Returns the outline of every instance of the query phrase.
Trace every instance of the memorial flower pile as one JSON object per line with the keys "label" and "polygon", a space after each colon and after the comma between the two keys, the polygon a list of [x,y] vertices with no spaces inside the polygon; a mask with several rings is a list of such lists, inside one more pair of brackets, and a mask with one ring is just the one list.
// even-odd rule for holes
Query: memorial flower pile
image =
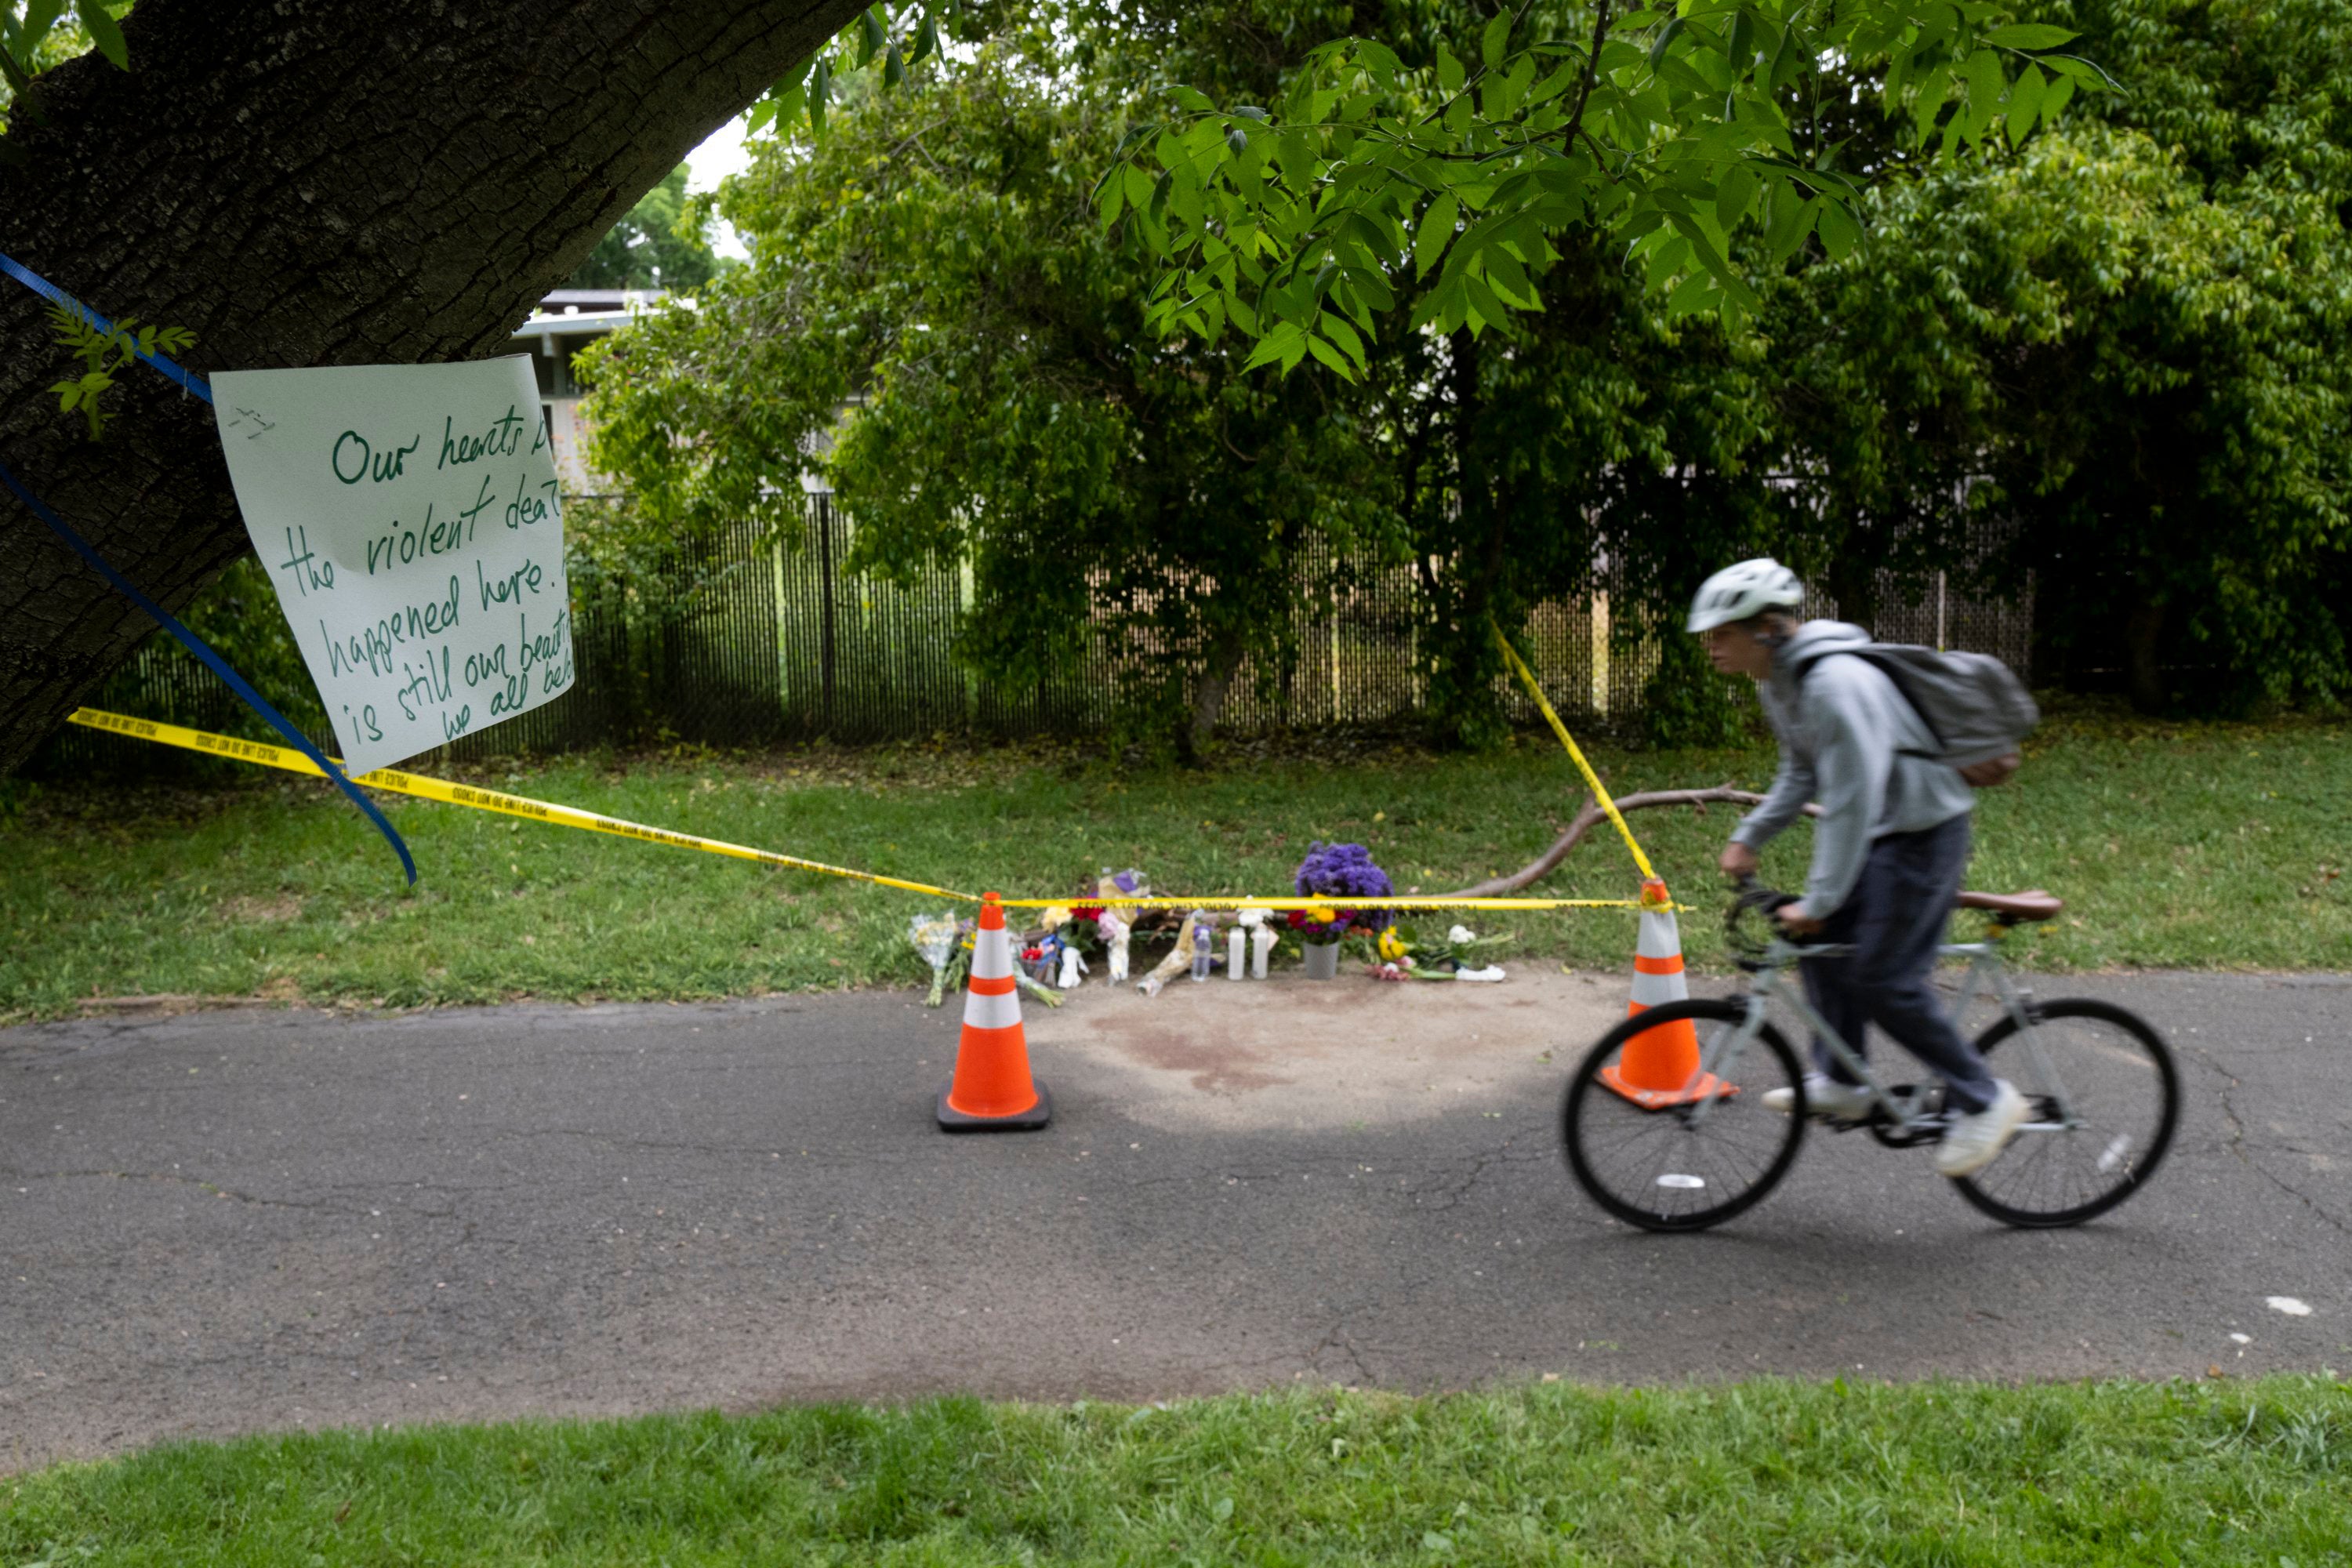
{"label": "memorial flower pile", "polygon": [[1354,928],[1376,932],[1389,925],[1387,911],[1367,905],[1395,893],[1391,880],[1361,845],[1317,843],[1297,868],[1294,884],[1299,896],[1329,900],[1329,905],[1288,912],[1286,922],[1307,941],[1320,942],[1335,942]]}

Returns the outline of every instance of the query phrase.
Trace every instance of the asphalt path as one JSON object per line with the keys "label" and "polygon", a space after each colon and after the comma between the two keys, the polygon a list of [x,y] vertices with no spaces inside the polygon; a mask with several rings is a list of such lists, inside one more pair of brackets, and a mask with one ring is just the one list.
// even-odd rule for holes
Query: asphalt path
{"label": "asphalt path", "polygon": [[583,1415],[961,1391],[1034,1398],[1154,1399],[1308,1381],[1431,1390],[1516,1377],[1630,1382],[1774,1373],[1857,1377],[2236,1374],[2352,1363],[2352,977],[2155,974],[2043,981],[2043,993],[2105,995],[2155,1019],[2180,1051],[2189,1101],[2176,1150],[2149,1189],[2108,1218],[2072,1232],[2011,1232],[1962,1205],[1916,1152],[1888,1152],[1859,1136],[1812,1138],[1790,1179],[1750,1215],[1701,1237],[1649,1237],[1606,1221],[1570,1182],[1553,1121],[1566,1063],[1622,1009],[1622,977],[1519,976],[1496,988],[1181,982],[1157,999],[1095,987],[1054,1014],[1030,1008],[1033,1059],[1058,1113],[1043,1133],[947,1138],[931,1118],[957,1041],[958,1012],[882,993],[684,1006],[519,1006],[385,1016],[255,1009],[27,1026],[0,1033],[0,1469],[117,1452],[182,1436],[529,1415]]}

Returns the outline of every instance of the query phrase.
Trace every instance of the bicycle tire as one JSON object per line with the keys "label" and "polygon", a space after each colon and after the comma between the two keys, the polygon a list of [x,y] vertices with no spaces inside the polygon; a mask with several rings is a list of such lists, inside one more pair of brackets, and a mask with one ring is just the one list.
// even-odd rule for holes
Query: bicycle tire
{"label": "bicycle tire", "polygon": [[[2178,1125],[2179,1093],[2178,1070],[2168,1048],[2152,1026],[2126,1009],[2092,999],[2072,998],[2050,1002],[2033,1009],[2034,1026],[2073,1019],[2093,1020],[2119,1030],[2144,1050],[2158,1103],[2143,1141],[2119,1165],[2120,1175],[2083,1202],[2059,1206],[2031,1206],[1997,1196],[1982,1184],[2008,1165],[2012,1178],[2024,1168],[2011,1162],[2047,1160],[2036,1148],[2042,1140],[2071,1139],[2082,1131],[2108,1136],[2093,1166],[2103,1179],[2115,1174],[2102,1167],[2115,1159],[2130,1131],[2116,1131],[2122,1122],[2046,1133],[2021,1132],[1999,1159],[1979,1174],[1954,1181],[1962,1197],[1981,1213],[2020,1228],[2055,1228],[2079,1224],[2112,1210],[2143,1188],[2167,1153]],[[1978,1037],[1977,1049],[1988,1058],[2020,1033],[2014,1017],[2005,1016]],[[2037,1090],[2022,1081],[2017,1086],[2032,1097]]]}
{"label": "bicycle tire", "polygon": [[[1571,1173],[1589,1197],[1612,1216],[1646,1230],[1667,1232],[1695,1231],[1723,1223],[1756,1205],[1780,1181],[1793,1163],[1804,1132],[1803,1075],[1790,1044],[1769,1021],[1756,1037],[1796,1093],[1797,1103],[1762,1171],[1719,1205],[1669,1214],[1634,1203],[1608,1184],[1595,1169],[1581,1132],[1588,1107],[1602,1104],[1632,1110],[1629,1104],[1598,1079],[1601,1069],[1611,1063],[1628,1038],[1658,1026],[1680,1021],[1736,1026],[1747,1017],[1744,1007],[1721,1000],[1696,999],[1662,1005],[1632,1016],[1610,1031],[1588,1052],[1569,1082],[1561,1110],[1564,1150]],[[1749,1086],[1745,1102],[1717,1101],[1718,1112],[1737,1104],[1740,1113],[1760,1108],[1761,1088]],[[1633,1111],[1634,1115],[1654,1119],[1686,1118],[1686,1110]]]}

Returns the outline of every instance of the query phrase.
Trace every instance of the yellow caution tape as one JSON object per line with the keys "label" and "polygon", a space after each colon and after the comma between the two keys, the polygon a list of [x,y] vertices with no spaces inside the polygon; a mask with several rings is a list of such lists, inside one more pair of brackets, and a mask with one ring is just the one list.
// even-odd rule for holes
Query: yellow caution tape
{"label": "yellow caution tape", "polygon": [[1451,897],[1413,895],[1371,896],[1345,900],[1323,897],[1286,896],[1267,898],[1232,896],[1188,897],[1164,896],[1098,896],[1083,894],[1053,899],[1010,899],[1000,900],[1005,908],[1102,907],[1183,910],[1262,909],[1277,911],[1369,907],[1391,911],[1452,909],[1479,909],[1499,910],[1538,910],[1568,908],[1636,909],[1645,907],[1637,900],[1587,900],[1496,897]]}
{"label": "yellow caution tape", "polygon": [[[352,775],[352,782],[376,789],[607,834],[854,879],[919,894],[977,903],[977,895],[827,864],[597,815],[564,805],[387,769]],[[81,708],[68,717],[78,724],[321,778],[322,772],[306,757],[292,749]]]}
{"label": "yellow caution tape", "polygon": [[[526,797],[390,769],[352,775],[353,783],[398,794],[596,832],[842,878],[927,896],[979,904],[982,896],[652,826]],[[310,759],[293,749],[87,708],[73,711],[70,721],[86,727],[317,777],[326,776]],[[1087,895],[1000,900],[1005,908],[1042,909],[1068,906],[1179,909],[1328,910],[1343,906],[1330,898],[1141,897]],[[1570,908],[1633,909],[1646,907],[1637,900],[1601,900],[1426,897],[1414,895],[1358,900],[1386,910],[1480,909],[1498,910],[1538,910]]]}
{"label": "yellow caution tape", "polygon": [[1496,638],[1507,659],[1581,773],[1600,806],[1622,837],[1645,882],[1661,881],[1601,782],[1544,695],[1534,676],[1497,626],[1494,627]]}

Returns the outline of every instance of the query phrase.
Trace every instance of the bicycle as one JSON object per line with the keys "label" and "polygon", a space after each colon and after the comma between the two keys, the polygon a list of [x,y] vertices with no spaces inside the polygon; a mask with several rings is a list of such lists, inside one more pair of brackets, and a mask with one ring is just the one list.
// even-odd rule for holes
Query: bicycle
{"label": "bicycle", "polygon": [[[1704,1230],[1757,1205],[1792,1166],[1810,1118],[1799,1056],[1767,1015],[1771,1003],[1783,1001],[1822,1038],[1846,1075],[1872,1094],[1867,1116],[1826,1123],[1835,1132],[1864,1131],[1890,1149],[1938,1142],[1948,1124],[1940,1083],[1887,1085],[1822,1017],[1789,973],[1799,959],[1847,957],[1851,947],[1791,942],[1769,917],[1791,898],[1745,879],[1726,918],[1727,939],[1749,984],[1738,997],[1671,1002],[1629,1016],[1589,1051],[1567,1088],[1562,1114],[1567,1159],[1576,1180],[1602,1209],[1629,1224],[1654,1231]],[[2168,1150],[2179,1115],[2179,1077],[2169,1050],[2151,1026],[2124,1008],[2084,997],[2037,1003],[2010,976],[1999,946],[2021,924],[2051,920],[2064,907],[2058,898],[2036,890],[2013,896],[1960,892],[1955,906],[1990,916],[1987,940],[1943,943],[1942,955],[1969,962],[1950,1016],[1957,1024],[1981,991],[1998,1000],[2002,1014],[1974,1043],[2029,1100],[2029,1118],[1994,1163],[1953,1185],[1978,1210],[2015,1227],[2073,1226],[2115,1208],[2144,1186]],[[1697,1045],[1695,1059],[1682,1049],[1681,1087],[1629,1094],[1625,1047],[1646,1034],[1644,1068],[1654,1085],[1659,1061],[1676,1059],[1651,1031],[1686,1024]],[[1762,1104],[1771,1089],[1790,1090],[1787,1112]],[[1759,938],[1747,925],[1759,919],[1769,928]]]}

